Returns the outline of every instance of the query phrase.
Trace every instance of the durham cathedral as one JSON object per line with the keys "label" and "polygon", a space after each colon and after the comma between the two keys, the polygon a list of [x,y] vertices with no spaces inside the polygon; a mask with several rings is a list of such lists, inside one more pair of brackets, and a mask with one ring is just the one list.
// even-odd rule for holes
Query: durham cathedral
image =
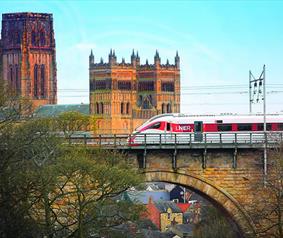
{"label": "durham cathedral", "polygon": [[[139,54],[133,50],[130,63],[126,62],[124,58],[119,63],[114,50],[109,53],[108,61],[104,62],[102,58],[97,63],[92,50],[89,59],[89,105],[57,105],[57,73],[55,43],[52,14],[25,12],[27,13],[16,13],[2,14],[2,26],[0,44],[0,83],[17,95],[27,98],[32,102],[33,110],[41,112],[56,108],[56,113],[62,108],[66,111],[78,111],[82,112],[82,108],[88,108],[82,113],[91,114],[96,118],[95,133],[100,134],[129,134],[137,127],[150,118],[158,114],[167,113],[180,113],[180,59],[177,51],[174,64],[170,64],[168,60],[162,65],[158,51],[156,51],[153,64],[149,64],[147,59],[145,64],[141,64]],[[53,116],[52,112],[46,114]]]}

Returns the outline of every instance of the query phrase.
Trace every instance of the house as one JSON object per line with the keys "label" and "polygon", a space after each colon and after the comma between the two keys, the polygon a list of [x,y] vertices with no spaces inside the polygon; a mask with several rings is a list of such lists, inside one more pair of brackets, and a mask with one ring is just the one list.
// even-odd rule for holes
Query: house
{"label": "house", "polygon": [[172,225],[179,224],[183,224],[183,215],[182,211],[174,202],[168,201],[164,201],[154,202],[151,197],[147,205],[146,205],[148,213],[147,216],[161,231],[165,231],[166,230]]}
{"label": "house", "polygon": [[176,185],[170,192],[170,199],[171,201],[175,201],[177,203],[186,203],[190,200],[192,193],[191,191],[183,187]]}

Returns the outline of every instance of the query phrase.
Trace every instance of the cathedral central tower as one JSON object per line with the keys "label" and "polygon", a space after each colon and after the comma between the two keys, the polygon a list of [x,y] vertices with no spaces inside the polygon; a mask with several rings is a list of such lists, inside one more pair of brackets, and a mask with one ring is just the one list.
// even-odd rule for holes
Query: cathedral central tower
{"label": "cathedral central tower", "polygon": [[167,60],[166,64],[161,64],[161,59],[157,50],[154,57],[154,64],[149,64],[147,60],[145,65],[140,64],[140,58],[138,52],[132,52],[130,63],[126,63],[124,57],[119,64],[114,50],[110,50],[108,61],[105,63],[102,58],[99,63],[95,63],[95,58],[92,51],[89,57],[90,97],[90,113],[96,116],[96,133],[101,134],[129,134],[137,127],[150,118],[158,114],[165,113],[176,113],[180,112],[180,60],[177,52],[174,65]]}

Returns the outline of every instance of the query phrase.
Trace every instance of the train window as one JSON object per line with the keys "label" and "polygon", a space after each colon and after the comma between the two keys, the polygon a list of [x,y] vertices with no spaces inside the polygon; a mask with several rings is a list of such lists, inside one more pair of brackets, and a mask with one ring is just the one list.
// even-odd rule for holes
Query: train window
{"label": "train window", "polygon": [[283,131],[283,123],[278,123],[278,129],[279,131]]}
{"label": "train window", "polygon": [[246,124],[242,123],[244,124],[238,124],[238,131],[251,131],[252,129],[252,124]]}
{"label": "train window", "polygon": [[217,125],[218,129],[218,131],[232,131],[232,124],[221,124]]}
{"label": "train window", "polygon": [[[263,131],[264,130],[264,126],[263,123],[258,123],[257,126],[257,130],[259,131]],[[267,123],[266,127],[267,131],[271,131],[272,127],[272,124],[271,123]],[[283,130],[283,127],[282,128]]]}
{"label": "train window", "polygon": [[203,126],[203,122],[201,121],[195,121],[194,124],[194,132],[202,132]]}
{"label": "train window", "polygon": [[167,123],[167,129],[165,130],[170,131],[171,129],[171,124],[169,123]]}
{"label": "train window", "polygon": [[154,124],[149,127],[148,129],[159,129],[161,124],[162,123],[158,122]]}

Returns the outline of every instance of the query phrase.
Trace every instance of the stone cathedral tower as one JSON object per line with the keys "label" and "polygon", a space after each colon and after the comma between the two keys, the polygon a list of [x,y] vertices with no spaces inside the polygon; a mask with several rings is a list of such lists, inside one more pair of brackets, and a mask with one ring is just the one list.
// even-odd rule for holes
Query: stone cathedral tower
{"label": "stone cathedral tower", "polygon": [[20,13],[2,14],[2,27],[0,45],[0,77],[6,86],[17,94],[30,99],[32,102],[34,108],[47,104],[57,104],[57,90],[56,67],[56,60],[55,43],[52,14],[32,13],[26,12],[28,13]]}
{"label": "stone cathedral tower", "polygon": [[149,64],[147,60],[145,64],[141,64],[139,54],[133,51],[131,57],[131,63],[126,63],[123,57],[121,62],[117,62],[116,52],[111,50],[106,64],[102,59],[96,64],[92,50],[89,59],[90,95],[90,113],[96,116],[96,133],[101,134],[129,134],[137,127],[150,118],[158,114],[165,113],[180,113],[180,59],[177,52],[174,64],[170,64],[168,59],[165,64],[161,64],[161,59],[157,50],[154,57],[154,64]]}

